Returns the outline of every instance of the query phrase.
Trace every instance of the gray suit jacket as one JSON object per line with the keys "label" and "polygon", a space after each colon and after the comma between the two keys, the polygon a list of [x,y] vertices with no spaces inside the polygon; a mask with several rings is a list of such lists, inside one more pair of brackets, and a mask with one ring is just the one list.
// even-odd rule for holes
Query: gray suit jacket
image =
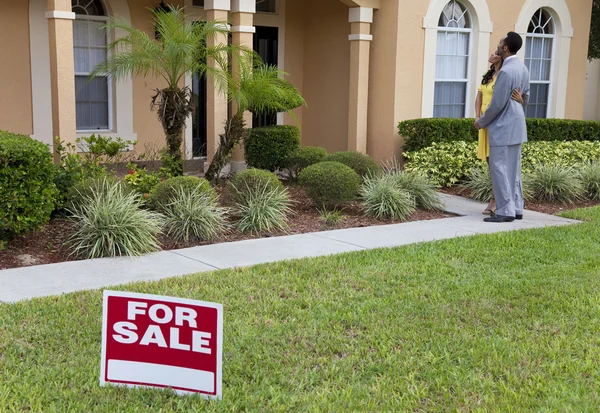
{"label": "gray suit jacket", "polygon": [[520,89],[526,104],[529,99],[530,89],[529,72],[525,65],[515,57],[505,62],[498,75],[494,88],[492,100],[486,111],[477,123],[483,128],[488,127],[489,146],[504,146],[520,144],[527,141],[527,132],[524,107],[518,102],[511,99],[513,89]]}

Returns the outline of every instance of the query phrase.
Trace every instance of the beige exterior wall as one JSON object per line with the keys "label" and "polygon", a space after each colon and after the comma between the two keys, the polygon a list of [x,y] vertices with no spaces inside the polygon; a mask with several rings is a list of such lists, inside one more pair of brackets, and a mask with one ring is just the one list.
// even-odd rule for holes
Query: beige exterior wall
{"label": "beige exterior wall", "polygon": [[565,117],[569,119],[583,119],[583,110],[585,90],[585,76],[587,68],[587,56],[591,14],[592,2],[588,0],[566,0],[571,16],[574,32],[571,44],[566,106]]}
{"label": "beige exterior wall", "polygon": [[[281,15],[255,15],[255,25],[279,26],[280,30],[280,60],[291,81],[306,99],[307,106],[294,111],[301,129],[303,145],[323,146],[330,152],[346,150],[348,145],[349,88],[351,43],[348,39],[352,27],[348,20],[349,7],[372,4],[345,0],[280,0]],[[386,0],[380,2],[370,29],[373,36],[370,48],[367,152],[379,161],[399,155],[401,142],[397,135],[397,123],[402,120],[422,117],[425,63],[431,51],[426,51],[424,20],[430,5],[430,1]],[[0,65],[0,75],[11,82],[4,82],[0,98],[0,128],[26,134],[33,134],[29,22],[29,0],[0,0],[3,11],[0,15],[0,50],[10,58],[10,64]],[[545,0],[549,6],[565,1],[574,31],[570,41],[568,71],[564,71],[566,89],[563,105],[565,118],[580,119],[584,117],[584,97],[597,108],[598,79],[590,80],[593,92],[586,86],[587,46],[591,8],[591,0]],[[133,132],[137,134],[139,151],[143,150],[145,144],[164,147],[164,134],[155,112],[150,110],[150,102],[155,89],[164,87],[164,82],[154,78],[134,78],[133,83]],[[484,44],[473,57],[472,67],[484,67],[489,53],[494,50],[500,37],[515,27],[524,6],[538,0],[505,0],[501,1],[465,0],[469,4],[486,3],[493,27],[487,51]],[[127,0],[133,25],[153,35],[154,31],[147,8],[158,2],[147,0]],[[200,20],[206,14],[202,9],[190,7],[192,0],[170,0],[174,4],[183,5]],[[473,82],[478,82],[481,75],[478,70],[473,70]],[[285,124],[295,124],[293,117],[285,116]],[[587,108],[586,118],[590,117],[591,109]]]}
{"label": "beige exterior wall", "polygon": [[31,91],[31,71],[29,47],[29,7],[28,0],[0,0],[0,50],[4,59],[0,67],[0,78],[2,82],[0,97],[0,130],[6,130],[16,133],[31,135],[33,131]]}

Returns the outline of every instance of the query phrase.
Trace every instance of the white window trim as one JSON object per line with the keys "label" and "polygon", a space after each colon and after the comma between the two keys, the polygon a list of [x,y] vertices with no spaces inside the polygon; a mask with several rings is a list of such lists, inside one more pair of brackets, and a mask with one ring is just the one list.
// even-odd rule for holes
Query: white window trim
{"label": "white window trim", "polygon": [[[532,17],[538,9],[543,8],[547,10],[553,18],[555,31],[555,40],[553,46],[553,61],[551,77],[551,86],[548,109],[549,108],[547,117],[563,119],[565,115],[570,54],[571,39],[573,36],[573,29],[569,10],[564,0],[530,0],[523,6],[518,20],[515,26],[515,32],[519,33],[524,39],[527,35],[528,27]],[[525,46],[521,51],[517,54],[520,60],[524,61],[525,53]]]}
{"label": "white window trim", "polygon": [[[113,131],[113,114],[114,109],[113,86],[114,81],[110,78],[107,78],[108,112],[108,129],[76,129],[77,136],[83,135],[86,136],[93,133],[105,135]],[[76,14],[76,20],[103,22],[108,22],[108,16],[92,16],[80,14]],[[79,72],[75,71],[74,76],[89,76],[90,72]],[[111,37],[108,31],[106,33],[106,41],[108,45],[111,41]],[[109,53],[107,49],[107,59],[109,55]],[[99,49],[101,47],[95,47]]]}
{"label": "white window trim", "polygon": [[[470,75],[471,71],[473,56],[472,50],[473,38],[473,29],[471,28],[464,29],[456,28],[448,28],[438,27],[438,32],[448,32],[467,33],[469,34],[468,45],[467,75],[466,79],[439,79],[435,76],[434,85],[434,98],[435,96],[435,83],[440,82],[456,83],[459,82],[466,83],[465,106],[463,116],[468,117],[472,99],[469,91],[471,87],[471,79]],[[434,106],[432,106],[432,117],[434,111],[435,101],[434,99]],[[437,45],[436,43],[436,66],[437,64]],[[469,17],[470,19],[470,12]]]}
{"label": "white window trim", "polygon": [[[46,18],[47,4],[46,0],[29,0],[30,56],[31,61],[32,91],[33,131],[31,137],[53,147],[52,97],[51,92],[49,40],[48,27],[48,19]],[[110,137],[120,137],[125,140],[136,141],[137,135],[133,129],[133,78],[129,77],[113,83],[115,85],[109,91],[114,89],[112,114],[118,114],[113,120],[113,129],[108,133],[101,131],[92,131]],[[127,20],[132,21],[127,0],[103,0],[109,15],[117,15]],[[91,135],[77,130],[77,138]],[[125,34],[118,30],[113,34],[117,39]]]}
{"label": "white window trim", "polygon": [[[425,34],[424,61],[421,116],[425,118],[433,117],[435,82],[438,22],[444,8],[450,0],[432,0],[430,4],[426,15],[423,21],[423,26]],[[459,0],[468,10],[470,15],[472,28],[470,47],[469,79],[477,79],[487,71],[490,43],[490,36],[493,29],[486,0]],[[470,82],[467,88],[467,95],[468,103],[466,107],[466,114],[474,114],[474,97],[476,93],[476,82]]]}
{"label": "white window trim", "polygon": [[[547,84],[549,85],[545,117],[548,118],[552,117],[553,112],[551,110],[553,103],[552,99],[553,95],[554,87],[555,86],[553,81],[555,72],[556,60],[556,34],[544,34],[528,33],[526,38],[544,38],[553,40],[551,49],[550,70],[549,81],[536,81],[530,80],[530,84]],[[524,61],[524,55],[523,57],[523,63]]]}

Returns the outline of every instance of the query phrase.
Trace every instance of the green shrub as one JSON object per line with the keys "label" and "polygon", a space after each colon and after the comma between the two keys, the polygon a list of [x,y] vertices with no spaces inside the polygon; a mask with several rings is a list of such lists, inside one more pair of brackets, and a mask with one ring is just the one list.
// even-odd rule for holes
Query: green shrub
{"label": "green shrub", "polygon": [[57,192],[54,180],[54,169],[52,161],[52,155],[46,145],[26,136],[0,131],[0,238],[7,238],[13,235],[33,230],[48,222],[55,206]]}
{"label": "green shrub", "polygon": [[574,167],[568,167],[558,164],[550,164],[548,165],[539,165],[533,172],[531,177],[533,194],[534,199],[541,201],[555,202],[559,202],[567,204],[582,199],[585,192],[583,183],[577,171]]}
{"label": "green shrub", "polygon": [[450,186],[463,180],[471,169],[482,164],[481,160],[476,157],[476,144],[460,141],[450,143],[435,143],[430,147],[414,152],[406,152],[404,155],[406,159],[404,170],[408,172],[419,172],[425,174],[436,184],[444,186]]}
{"label": "green shrub", "polygon": [[193,176],[179,176],[177,177],[167,179],[157,184],[151,191],[148,197],[148,205],[153,209],[161,211],[176,198],[180,188],[186,191],[191,192],[198,190],[206,195],[215,199],[218,197],[216,193],[207,180]]}
{"label": "green shrub", "polygon": [[146,168],[140,167],[134,163],[128,163],[127,166],[130,172],[122,179],[139,194],[147,197],[160,182],[178,175],[173,175],[171,169],[161,167],[159,171],[149,172]]}
{"label": "green shrub", "polygon": [[176,242],[183,242],[187,243],[191,240],[200,241],[211,241],[226,229],[226,209],[218,206],[216,199],[197,187],[193,190],[188,190],[180,186],[176,188],[174,199],[164,207],[166,219],[165,227],[167,234],[173,238]]}
{"label": "green shrub", "polygon": [[473,127],[474,119],[458,119],[436,118],[425,118],[408,120],[399,123],[399,133],[404,139],[403,151],[417,151],[431,146],[435,143],[439,144],[459,141],[472,142],[476,142],[478,138],[478,131]]}
{"label": "green shrub", "polygon": [[122,183],[116,176],[108,175],[97,178],[87,178],[75,184],[69,191],[66,197],[66,201],[65,205],[69,210],[79,206],[87,199],[94,196],[96,194],[108,189],[111,185],[118,184],[124,185],[124,190],[132,191],[130,187]]}
{"label": "green shrub", "polygon": [[444,211],[444,204],[436,190],[437,188],[430,180],[427,176],[419,172],[398,172],[390,174],[391,179],[397,187],[406,191],[412,195],[415,199],[417,207],[434,211]]}
{"label": "green shrub", "polygon": [[338,152],[327,156],[325,161],[330,162],[339,162],[351,168],[362,178],[363,178],[369,175],[375,175],[381,172],[381,168],[369,155],[354,151],[346,151],[344,152]]}
{"label": "green shrub", "polygon": [[288,172],[288,176],[292,179],[296,180],[300,172],[307,167],[314,164],[324,161],[328,154],[324,148],[318,147],[306,146],[298,149],[292,154],[291,154],[286,163],[286,168]]}
{"label": "green shrub", "polygon": [[235,202],[243,202],[243,199],[250,193],[254,193],[266,185],[269,190],[282,189],[283,185],[275,173],[265,170],[251,168],[241,171],[235,174],[225,188],[225,194],[227,198],[232,200]]}
{"label": "green shrub", "polygon": [[289,158],[300,146],[300,132],[298,128],[294,126],[271,126],[266,127],[250,129],[247,137],[245,141],[245,156],[248,166],[252,168],[261,169],[272,171],[285,168]]}
{"label": "green shrub", "polygon": [[400,188],[394,175],[368,176],[364,181],[360,191],[361,197],[364,203],[365,212],[369,215],[375,216],[378,220],[386,218],[400,220],[405,220],[416,210],[416,202],[414,197],[406,189]]}
{"label": "green shrub", "polygon": [[[424,119],[415,119],[399,122],[399,133],[404,139],[404,151],[416,151],[430,146],[434,143],[447,143],[457,141],[476,142],[478,138],[478,132],[473,126],[474,119],[470,118],[460,119],[428,118]],[[526,119],[529,141],[576,141],[580,140],[593,141],[600,141],[600,122],[590,121],[555,119],[532,119]]]}
{"label": "green shrub", "polygon": [[136,256],[155,251],[160,249],[157,236],[161,231],[164,221],[164,217],[156,212],[141,209],[142,202],[138,194],[125,190],[122,185],[105,179],[103,182],[104,188],[84,199],[80,205],[68,211],[75,225],[76,229],[70,239],[72,254],[78,256],[89,259],[103,257],[126,256]]}
{"label": "green shrub", "polygon": [[600,162],[594,162],[592,163],[587,163],[581,166],[579,173],[585,189],[585,194],[588,200],[600,200]]}
{"label": "green shrub", "polygon": [[361,180],[360,176],[353,170],[349,167],[341,163],[328,161],[315,164],[304,169],[299,176],[299,182],[305,189],[308,195],[318,207],[332,208],[355,199],[359,191]]}
{"label": "green shrub", "polygon": [[[477,143],[470,143],[459,141],[451,143],[434,144],[430,147],[418,151],[405,153],[405,170],[422,172],[439,185],[449,186],[462,181],[468,176],[473,168],[486,165],[476,157]],[[555,164],[566,166],[574,166],[581,163],[593,161],[600,161],[600,142],[580,141],[572,141],[570,142],[528,142],[523,145],[522,158],[522,170],[524,174],[530,173],[540,164],[550,165]]]}
{"label": "green shrub", "polygon": [[264,182],[263,184],[253,188],[247,187],[241,202],[236,203],[234,210],[234,214],[238,219],[236,225],[239,230],[244,233],[262,233],[280,230],[284,231],[288,229],[287,218],[291,211],[290,207],[291,203],[286,189],[281,187],[272,187],[268,182]]}
{"label": "green shrub", "polygon": [[[488,166],[486,165],[480,167],[474,168],[469,175],[467,180],[463,185],[463,187],[470,190],[473,199],[483,202],[489,202],[492,197],[492,182]],[[531,175],[530,173],[522,173],[522,188],[524,199],[532,199],[533,195]]]}

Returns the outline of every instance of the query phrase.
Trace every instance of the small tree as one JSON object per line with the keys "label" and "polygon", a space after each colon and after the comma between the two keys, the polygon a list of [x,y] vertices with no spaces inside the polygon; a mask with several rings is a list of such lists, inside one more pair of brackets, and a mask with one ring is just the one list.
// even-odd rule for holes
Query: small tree
{"label": "small tree", "polygon": [[227,70],[220,70],[214,74],[219,77],[217,84],[223,87],[222,92],[227,94],[229,101],[235,103],[236,112],[226,123],[224,132],[220,137],[220,143],[206,174],[206,179],[213,182],[219,179],[220,173],[230,159],[235,146],[245,139],[246,133],[246,127],[243,115],[246,110],[256,114],[270,114],[282,112],[286,112],[294,116],[292,110],[306,103],[296,88],[283,77],[287,74],[279,70],[275,66],[265,65],[258,56],[241,55],[235,60],[238,71],[234,72]]}
{"label": "small tree", "polygon": [[[180,170],[175,172],[182,173],[183,161],[181,150],[183,129],[187,118],[193,111],[192,92],[189,87],[182,86],[186,74],[205,73],[213,74],[226,66],[227,54],[232,50],[230,46],[219,44],[213,47],[207,46],[208,40],[218,35],[227,35],[228,29],[224,22],[209,22],[197,23],[186,17],[183,8],[169,5],[168,10],[160,9],[148,9],[152,14],[156,30],[155,39],[143,31],[135,28],[125,19],[118,17],[110,18],[105,28],[125,31],[125,35],[108,45],[109,55],[108,59],[96,67],[90,77],[107,75],[119,79],[134,75],[145,77],[149,75],[164,79],[167,85],[164,89],[156,89],[150,105],[156,110],[166,136],[168,155],[174,159]],[[215,60],[217,69],[209,67],[207,63],[210,59]],[[224,77],[216,74],[217,79]]]}

